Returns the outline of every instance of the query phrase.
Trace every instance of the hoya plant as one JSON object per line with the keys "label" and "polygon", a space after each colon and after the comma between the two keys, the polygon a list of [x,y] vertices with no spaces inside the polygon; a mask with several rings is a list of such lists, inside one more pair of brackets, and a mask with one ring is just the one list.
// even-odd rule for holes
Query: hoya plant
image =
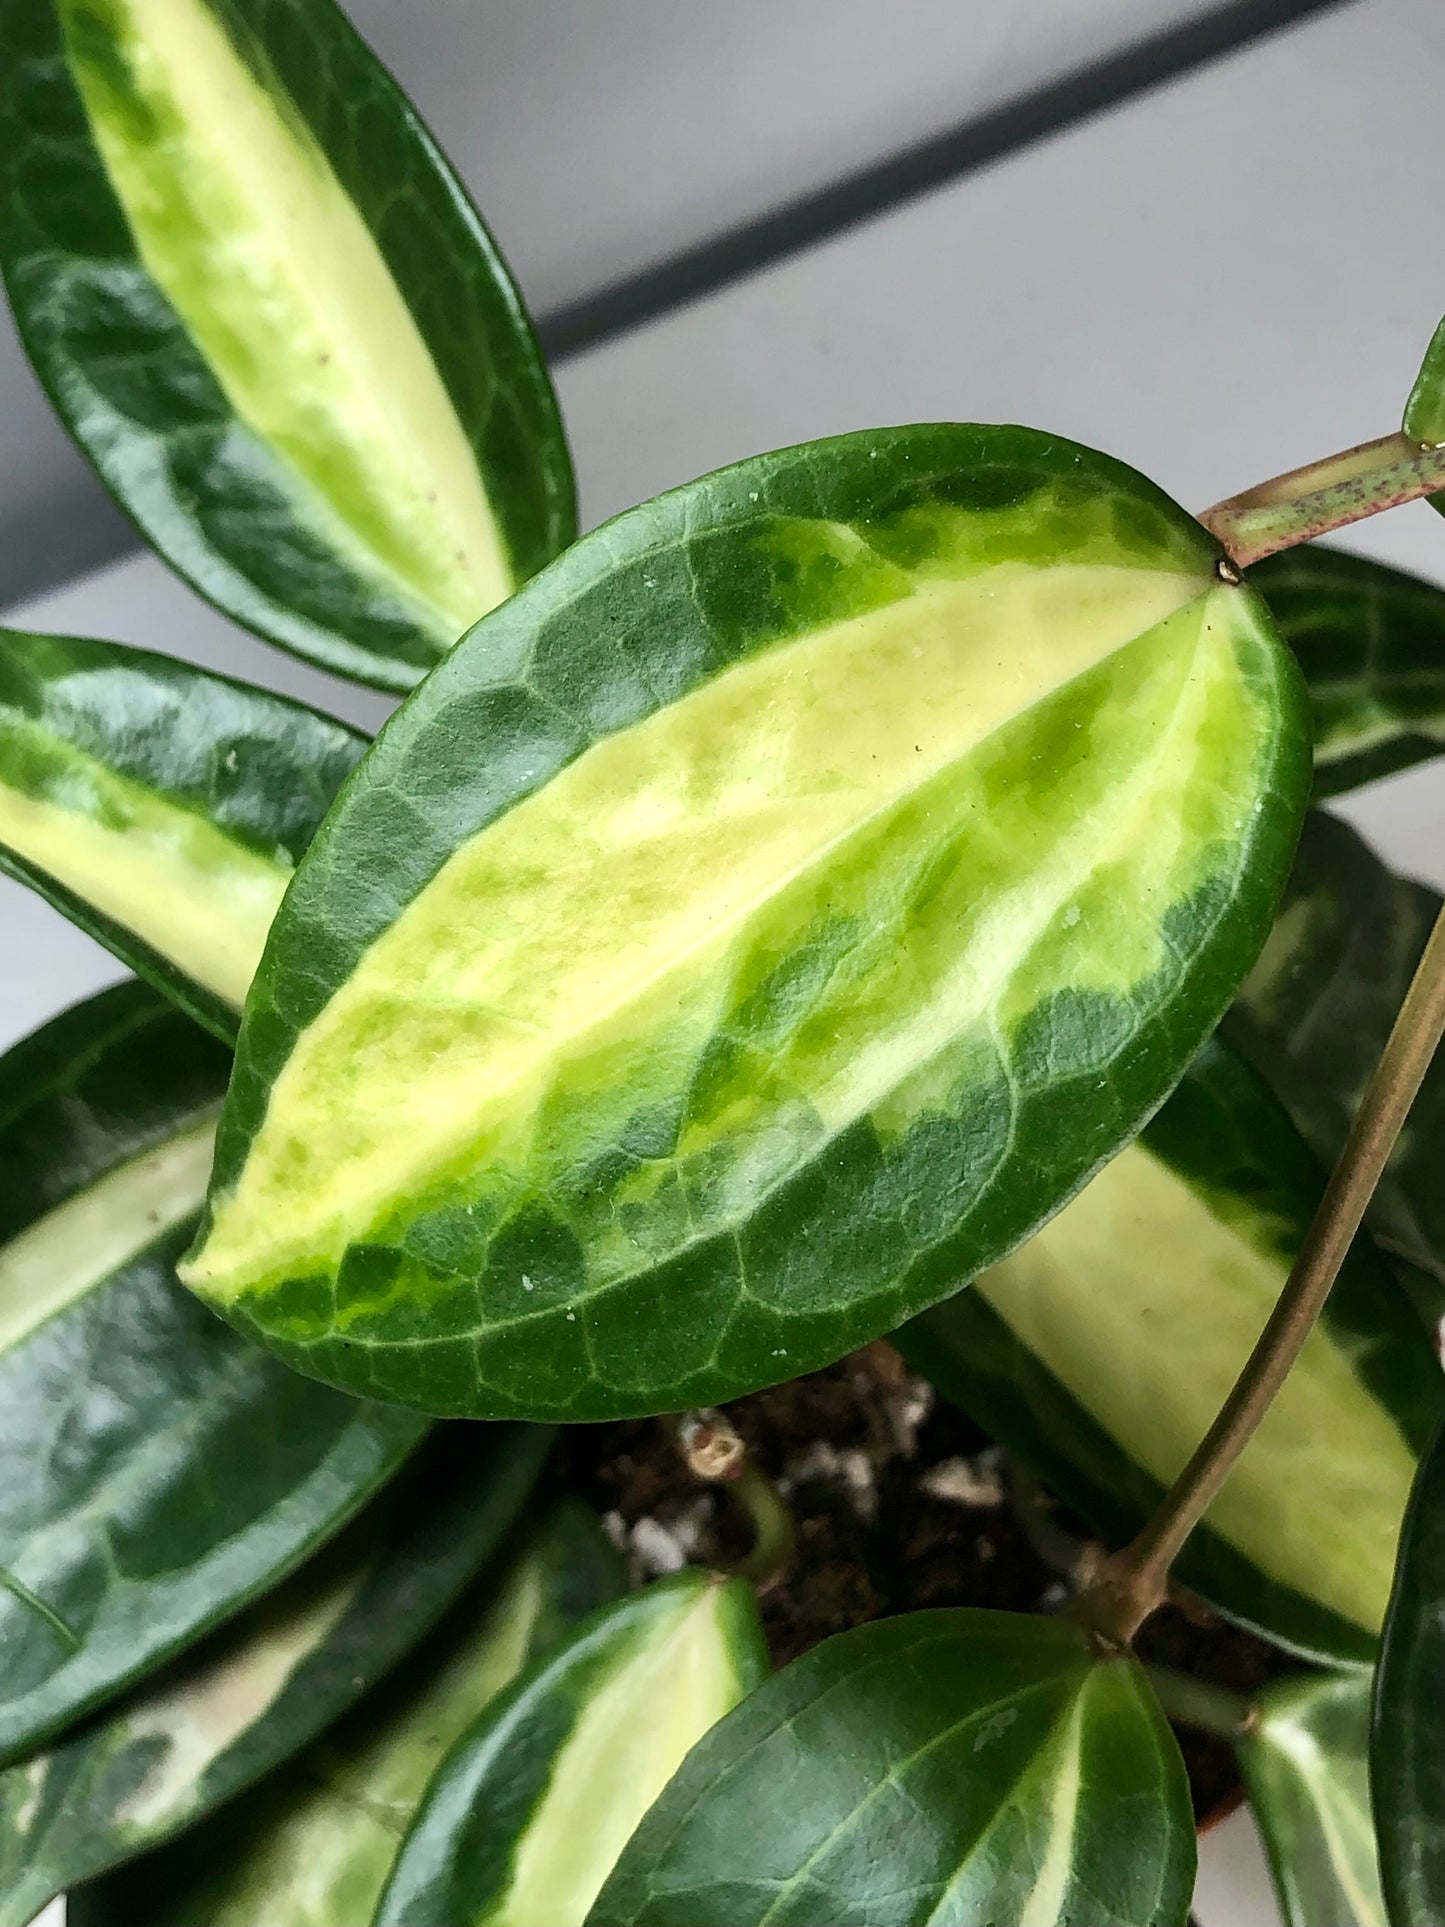
{"label": "hoya plant", "polygon": [[1426,1927],[1445,1918],[1445,1386],[1433,1342],[1445,1298],[1445,945],[1438,904],[1318,805],[1445,744],[1445,592],[1314,541],[1358,517],[1445,489],[1445,330],[1433,344],[1398,431],[1193,515],[1121,461],[1033,429],[946,423],[884,428],[755,456],[577,535],[570,463],[546,370],[499,252],[426,127],[329,0],[0,0],[0,257],[19,333],[61,418],[145,539],[204,598],[270,643],[403,698],[375,740],[277,695],[103,638],[0,634],[0,860],[133,972],[0,1059],[0,1927],[21,1927],[59,1892],[87,1927],[1184,1927],[1200,1822],[1247,1793],[1293,1927]]}

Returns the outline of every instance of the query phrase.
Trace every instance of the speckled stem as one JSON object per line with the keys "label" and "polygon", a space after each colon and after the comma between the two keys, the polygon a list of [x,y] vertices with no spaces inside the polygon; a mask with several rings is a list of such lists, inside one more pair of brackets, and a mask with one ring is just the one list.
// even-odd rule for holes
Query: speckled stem
{"label": "speckled stem", "polygon": [[1271,555],[1396,506],[1445,490],[1445,444],[1422,444],[1400,432],[1335,454],[1259,485],[1202,512],[1198,518],[1215,536],[1240,569]]}

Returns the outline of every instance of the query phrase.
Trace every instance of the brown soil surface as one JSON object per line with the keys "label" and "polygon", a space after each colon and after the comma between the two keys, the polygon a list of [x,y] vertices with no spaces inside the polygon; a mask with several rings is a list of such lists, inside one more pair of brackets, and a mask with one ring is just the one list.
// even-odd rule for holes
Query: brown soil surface
{"label": "brown soil surface", "polygon": [[[753,1395],[726,1408],[753,1461],[770,1476],[793,1513],[796,1531],[795,1555],[783,1578],[763,1592],[762,1615],[775,1663],[781,1666],[829,1636],[875,1618],[921,1608],[963,1605],[1013,1611],[1050,1611],[1064,1605],[1102,1551],[1074,1517],[1048,1499],[973,1422],[910,1372],[893,1348],[881,1342],[823,1372]],[[673,1420],[651,1419],[567,1431],[563,1448],[566,1482],[597,1506],[640,1580],[689,1562],[731,1565],[748,1552],[753,1528],[728,1485],[702,1482],[687,1467]],[[1264,1643],[1193,1604],[1158,1613],[1137,1644],[1142,1657],[1248,1693],[1291,1663]],[[1197,1816],[1214,1817],[1238,1796],[1238,1779],[1228,1745],[1180,1728]]]}

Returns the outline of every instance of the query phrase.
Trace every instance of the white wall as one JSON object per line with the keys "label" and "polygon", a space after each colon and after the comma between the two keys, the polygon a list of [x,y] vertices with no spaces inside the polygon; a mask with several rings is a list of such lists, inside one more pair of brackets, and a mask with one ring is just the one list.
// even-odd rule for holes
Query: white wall
{"label": "white wall", "polygon": [[[850,0],[373,0],[348,0],[348,10],[419,103],[492,222],[536,313],[563,306],[919,140],[985,112],[1160,28],[1207,13],[1221,0]],[[129,527],[105,501],[36,390],[5,316],[0,316],[0,585],[52,580],[129,544]]]}
{"label": "white wall", "polygon": [[1208,12],[1216,0],[782,0],[486,0],[348,0],[352,17],[415,97],[475,191],[539,313],[557,308],[939,131],[970,120],[1152,32]]}

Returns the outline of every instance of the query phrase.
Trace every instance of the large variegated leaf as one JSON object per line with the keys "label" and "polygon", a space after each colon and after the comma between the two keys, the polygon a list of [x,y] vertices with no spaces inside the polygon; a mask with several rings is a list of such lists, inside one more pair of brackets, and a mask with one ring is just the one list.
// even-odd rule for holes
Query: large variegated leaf
{"label": "large variegated leaf", "polygon": [[367,744],[347,726],[273,694],[205,673],[173,659],[105,642],[0,631],[0,867],[28,883],[201,1022],[231,1042],[269,927],[290,876],[336,793]]}
{"label": "large variegated leaf", "polygon": [[[1310,812],[1275,928],[1224,1024],[1224,1035],[1263,1072],[1317,1155],[1330,1166],[1338,1156],[1441,905],[1437,893],[1391,872],[1352,829],[1326,813]],[[1434,1319],[1445,1309],[1445,1188],[1440,1181],[1440,1146],[1445,1129],[1445,1059],[1443,1055],[1428,1073],[1370,1209],[1368,1221],[1377,1240]]]}
{"label": "large variegated leaf", "polygon": [[1267,558],[1249,570],[1249,581],[1267,600],[1281,633],[1296,654],[1306,678],[1314,721],[1316,796],[1329,797],[1438,756],[1445,747],[1445,589],[1392,567],[1326,547],[1308,545]]}
{"label": "large variegated leaf", "polygon": [[1402,1539],[1399,1565],[1376,1683],[1370,1758],[1382,1877],[1391,1927],[1438,1927],[1445,1914],[1445,1698],[1445,1428],[1441,1428],[1422,1462]]}
{"label": "large variegated leaf", "polygon": [[415,1646],[490,1555],[529,1493],[550,1441],[543,1428],[447,1426],[352,1526],[293,1577],[108,1716],[58,1746],[0,1773],[0,1927],[25,1927],[49,1898],[187,1827],[302,1748]]}
{"label": "large variegated leaf", "polygon": [[[375,1916],[374,1927],[511,1927],[512,1922],[581,1927],[623,1847],[693,1745],[765,1678],[768,1665],[754,1595],[748,1584],[693,1570],[656,1583],[594,1615],[555,1655],[534,1668],[456,1744],[437,1773],[403,1843]],[[705,1909],[694,1920],[723,1918]]]}
{"label": "large variegated leaf", "polygon": [[1389,1927],[1381,1887],[1369,1783],[1368,1758],[1371,1677],[1361,1674],[1343,1677],[1308,1676],[1277,1681],[1259,1695],[1256,1724],[1237,1746],[1242,1775],[1268,1852],[1276,1889],[1289,1927]]}
{"label": "large variegated leaf", "polygon": [[130,983],[66,1013],[0,1061],[0,1465],[0,1763],[17,1758],[182,1649],[288,1573],[347,1520],[422,1438],[426,1422],[395,1407],[363,1404],[299,1378],[208,1315],[176,1282],[172,1263],[190,1236],[210,1168],[212,1137],[228,1070],[226,1052],[146,987]]}
{"label": "large variegated leaf", "polygon": [[586,1927],[953,1927],[1184,1927],[1194,1878],[1194,1832],[1182,1759],[1141,1669],[1127,1656],[1096,1660],[1081,1633],[1063,1622],[957,1609],[913,1614],[862,1627],[827,1641],[764,1685],[695,1748],[631,1840]]}
{"label": "large variegated leaf", "polygon": [[588,537],[471,635],[385,728],[297,872],[247,1008],[205,1236],[185,1276],[212,1304],[317,1376],[447,1414],[598,1417],[713,1401],[816,1367],[940,1297],[1024,1236],[1136,1130],[1212,1027],[1263,938],[1292,848],[1310,770],[1298,674],[1251,593],[1222,579],[1200,527],[1122,465],[1031,431],[943,425],[856,435],[746,462],[644,506]]}
{"label": "large variegated leaf", "polygon": [[[1243,1063],[1211,1044],[1145,1132],[1018,1253],[898,1335],[908,1357],[1115,1545],[1128,1543],[1209,1427],[1274,1306],[1324,1186],[1324,1176],[1283,1111]],[[1399,1530],[1416,1464],[1445,1402],[1445,1384],[1428,1337],[1365,1239],[1357,1240],[1317,1328],[1226,1486],[1175,1566],[1179,1577],[1225,1611],[1280,1643],[1336,1661],[1371,1660],[1388,1601]]]}
{"label": "large variegated leaf", "polygon": [[571,1624],[619,1593],[625,1584],[620,1562],[590,1513],[566,1502],[542,1520],[501,1582],[477,1588],[407,1665],[301,1758],[194,1833],[71,1897],[70,1927],[271,1927],[367,1927],[427,1785],[452,1745],[517,1673],[556,1643]]}
{"label": "large variegated leaf", "polygon": [[0,11],[0,259],[23,340],[62,418],[152,545],[208,599],[270,640],[367,682],[409,688],[471,623],[566,545],[574,531],[571,472],[550,386],[517,293],[485,228],[415,112],[330,0],[6,0]]}

